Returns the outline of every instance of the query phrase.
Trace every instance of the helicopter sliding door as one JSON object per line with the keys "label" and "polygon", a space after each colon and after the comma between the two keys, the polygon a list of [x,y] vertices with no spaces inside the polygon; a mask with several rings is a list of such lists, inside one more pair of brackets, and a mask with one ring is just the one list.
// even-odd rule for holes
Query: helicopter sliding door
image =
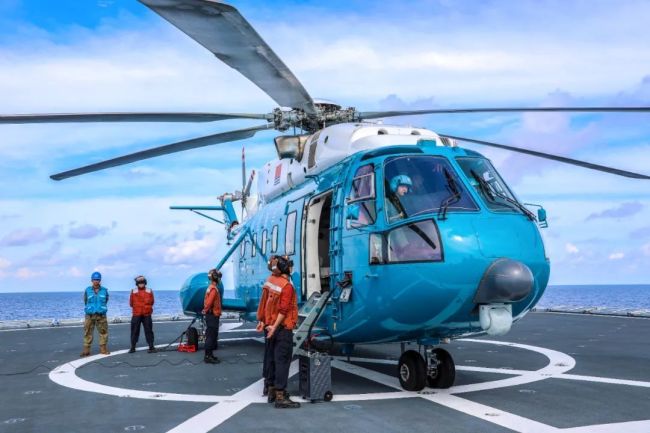
{"label": "helicopter sliding door", "polygon": [[332,192],[327,192],[315,197],[309,202],[307,209],[307,215],[305,227],[304,252],[304,272],[305,292],[306,300],[312,294],[317,292],[321,293],[329,290],[330,270],[330,224]]}

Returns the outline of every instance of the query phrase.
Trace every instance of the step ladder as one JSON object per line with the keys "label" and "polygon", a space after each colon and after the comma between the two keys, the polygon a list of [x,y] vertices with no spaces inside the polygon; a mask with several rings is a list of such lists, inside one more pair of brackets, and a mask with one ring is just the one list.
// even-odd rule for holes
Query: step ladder
{"label": "step ladder", "polygon": [[294,333],[293,342],[293,355],[307,355],[307,352],[301,348],[311,329],[315,324],[324,310],[331,293],[331,291],[324,294],[318,293],[313,293],[303,305],[299,311],[299,318],[303,319]]}

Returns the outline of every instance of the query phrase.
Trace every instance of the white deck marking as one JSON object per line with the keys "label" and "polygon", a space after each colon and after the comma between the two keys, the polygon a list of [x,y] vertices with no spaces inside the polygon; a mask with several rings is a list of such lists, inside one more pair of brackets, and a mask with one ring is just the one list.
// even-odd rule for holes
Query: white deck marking
{"label": "white deck marking", "polygon": [[[497,341],[465,339],[466,342],[497,345],[536,352],[548,358],[548,364],[539,370],[521,370],[468,366],[457,366],[457,370],[502,374],[514,377],[441,389],[418,392],[403,391],[397,378],[343,361],[347,357],[334,357],[331,363],[333,367],[397,390],[388,392],[335,395],[334,402],[382,400],[410,398],[421,398],[500,426],[519,432],[527,432],[616,433],[622,431],[634,433],[650,433],[650,420],[596,425],[562,429],[459,397],[457,394],[515,386],[553,378],[650,388],[650,382],[567,374],[575,365],[575,361],[571,356],[557,351],[529,345]],[[262,380],[257,381],[238,393],[228,396],[192,394],[163,393],[114,387],[88,381],[76,376],[75,370],[88,363],[114,355],[118,355],[128,352],[122,349],[109,355],[97,355],[63,364],[49,373],[50,379],[63,386],[80,390],[124,397],[173,401],[191,401],[217,404],[198,414],[172,429],[168,433],[178,433],[188,431],[195,433],[208,432],[238,413],[250,404],[266,402],[266,398],[261,396]],[[390,365],[397,365],[396,360],[352,357],[350,361]],[[237,329],[241,323],[224,323],[219,332],[250,332],[254,330]],[[263,339],[256,337],[220,339],[220,342],[250,340],[263,343]],[[290,376],[297,373],[297,360],[291,364]]]}
{"label": "white deck marking", "polygon": [[533,432],[537,433],[558,432],[559,430],[552,426],[520,416],[462,398],[454,395],[434,393],[429,395],[421,395],[421,398],[444,406],[475,417],[494,424],[519,432]]}
{"label": "white deck marking", "polygon": [[556,377],[557,378],[562,379],[584,381],[602,383],[631,386],[642,387],[650,388],[650,382],[644,381],[640,381],[621,379],[609,378],[594,376],[577,375],[569,374],[563,374]]}
{"label": "white deck marking", "polygon": [[560,430],[561,432],[572,433],[619,433],[623,432],[628,433],[648,433],[650,430],[650,420],[646,420],[642,421],[637,421],[605,424],[584,426]]}
{"label": "white deck marking", "polygon": [[[217,427],[242,410],[252,403],[262,403],[266,402],[266,397],[261,396],[263,385],[263,379],[261,379],[246,388],[217,404],[191,418],[167,432],[168,433],[206,433]],[[298,361],[293,361],[290,367],[289,378],[298,372]]]}
{"label": "white deck marking", "polygon": [[[116,355],[128,353],[128,350],[113,351],[110,355],[96,355],[73,361],[58,366],[49,373],[49,377],[53,382],[66,387],[79,390],[123,397],[172,401],[213,402],[219,402],[231,396],[201,395],[203,394],[187,394],[160,392],[139,390],[109,386],[85,380],[76,375],[76,369],[90,363]],[[232,339],[220,339],[220,342],[237,341],[246,340],[251,338],[236,338]],[[166,347],[166,344],[162,344],[155,347]],[[137,350],[146,350],[146,347]],[[171,346],[179,345],[176,343]]]}

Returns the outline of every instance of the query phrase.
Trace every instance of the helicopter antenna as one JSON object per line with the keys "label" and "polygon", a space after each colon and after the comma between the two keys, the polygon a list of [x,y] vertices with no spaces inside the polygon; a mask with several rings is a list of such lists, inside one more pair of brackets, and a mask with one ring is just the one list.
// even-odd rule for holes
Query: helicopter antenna
{"label": "helicopter antenna", "polygon": [[243,220],[246,207],[246,191],[245,193],[246,187],[246,175],[245,152],[245,147],[246,146],[242,145],[242,197],[241,201],[242,211],[242,220]]}

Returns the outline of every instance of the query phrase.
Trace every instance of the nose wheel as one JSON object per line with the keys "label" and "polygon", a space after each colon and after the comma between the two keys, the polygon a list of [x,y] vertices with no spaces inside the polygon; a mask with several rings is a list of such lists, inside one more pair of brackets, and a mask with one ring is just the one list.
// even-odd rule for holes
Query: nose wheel
{"label": "nose wheel", "polygon": [[433,388],[444,389],[452,386],[455,379],[455,365],[450,353],[443,349],[428,347],[425,350],[426,360],[418,351],[412,350],[405,351],[401,356],[398,363],[398,376],[401,386],[408,391],[420,391],[426,386]]}

